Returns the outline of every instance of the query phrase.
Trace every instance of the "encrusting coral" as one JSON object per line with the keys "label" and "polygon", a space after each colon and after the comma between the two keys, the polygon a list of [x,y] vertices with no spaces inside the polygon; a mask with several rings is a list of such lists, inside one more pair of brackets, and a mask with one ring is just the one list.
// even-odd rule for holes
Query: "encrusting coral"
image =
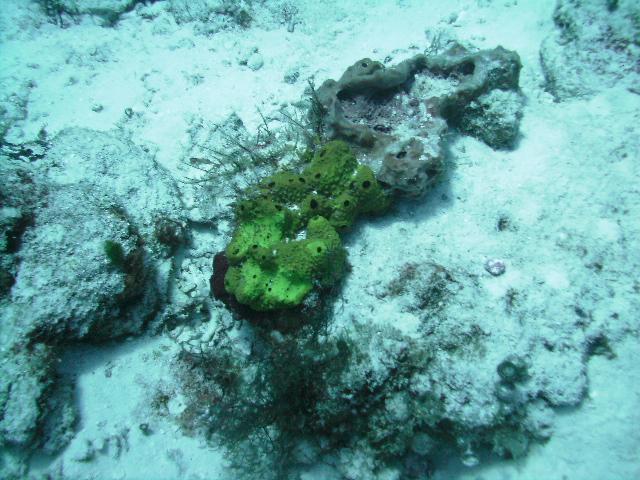
{"label": "encrusting coral", "polygon": [[225,251],[229,265],[224,278],[224,289],[240,303],[258,311],[276,310],[300,305],[314,286],[328,287],[338,282],[346,272],[346,253],[338,233],[350,227],[359,215],[381,213],[388,206],[389,200],[369,167],[359,164],[347,145],[340,141],[331,141],[321,148],[302,172],[281,172],[265,178],[248,193],[236,206],[237,225],[232,239]]}

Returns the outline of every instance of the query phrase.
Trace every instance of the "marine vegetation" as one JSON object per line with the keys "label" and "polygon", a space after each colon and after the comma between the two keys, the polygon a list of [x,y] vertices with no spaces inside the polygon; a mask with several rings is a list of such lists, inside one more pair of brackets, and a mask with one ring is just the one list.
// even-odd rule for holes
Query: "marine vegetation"
{"label": "marine vegetation", "polygon": [[122,244],[116,241],[112,240],[106,240],[103,244],[103,249],[106,256],[110,264],[118,268],[123,268],[125,262],[126,256]]}

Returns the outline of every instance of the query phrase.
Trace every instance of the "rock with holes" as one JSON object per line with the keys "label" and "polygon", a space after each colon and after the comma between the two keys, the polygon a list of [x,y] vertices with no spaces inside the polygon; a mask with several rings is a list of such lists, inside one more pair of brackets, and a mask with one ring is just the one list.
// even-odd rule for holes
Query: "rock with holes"
{"label": "rock with holes", "polygon": [[[360,160],[371,166],[377,177],[394,191],[413,196],[422,195],[434,182],[443,168],[443,142],[447,126],[457,128],[477,137],[492,147],[511,147],[517,134],[520,119],[519,102],[510,102],[510,108],[482,109],[476,106],[493,101],[494,97],[486,95],[496,90],[513,92],[519,99],[518,84],[521,65],[518,54],[498,46],[496,49],[473,52],[455,42],[446,52],[438,55],[420,54],[389,67],[367,58],[361,60],[349,67],[338,81],[326,80],[317,91],[317,98],[324,109],[324,121],[329,137],[345,140],[354,148]],[[503,104],[504,96],[498,96]]]}

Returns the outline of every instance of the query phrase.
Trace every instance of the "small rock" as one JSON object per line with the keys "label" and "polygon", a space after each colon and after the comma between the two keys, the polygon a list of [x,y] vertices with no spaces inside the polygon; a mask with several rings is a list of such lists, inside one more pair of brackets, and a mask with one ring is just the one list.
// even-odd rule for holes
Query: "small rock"
{"label": "small rock", "polygon": [[499,276],[505,273],[506,269],[506,266],[503,260],[497,259],[488,259],[485,264],[485,270],[493,276]]}
{"label": "small rock", "polygon": [[508,384],[514,384],[523,381],[528,376],[527,365],[523,358],[516,355],[510,355],[497,366],[497,372],[503,381]]}
{"label": "small rock", "polygon": [[143,423],[139,424],[139,429],[143,435],[148,436],[152,434],[152,431],[148,423]]}
{"label": "small rock", "polygon": [[70,458],[77,462],[88,462],[92,461],[95,457],[96,451],[91,441],[87,440],[83,440],[73,444],[70,448]]}
{"label": "small rock", "polygon": [[469,449],[467,451],[462,454],[461,460],[462,464],[469,468],[476,467],[480,462],[479,458],[478,457],[474,452]]}
{"label": "small rock", "polygon": [[295,84],[298,79],[300,75],[299,71],[298,71],[294,69],[290,69],[284,76],[284,82],[288,84]]}
{"label": "small rock", "polygon": [[428,434],[420,432],[416,434],[411,443],[411,450],[416,454],[420,456],[424,456],[428,454],[431,450],[434,445],[434,442]]}
{"label": "small rock", "polygon": [[247,65],[251,70],[256,71],[260,69],[264,64],[264,60],[261,54],[257,52],[255,52],[249,57],[247,61]]}

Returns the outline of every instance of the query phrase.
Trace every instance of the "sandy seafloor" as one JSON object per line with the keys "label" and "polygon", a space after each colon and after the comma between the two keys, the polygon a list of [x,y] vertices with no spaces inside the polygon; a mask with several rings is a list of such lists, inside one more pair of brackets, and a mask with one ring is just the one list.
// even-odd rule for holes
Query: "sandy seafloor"
{"label": "sandy seafloor", "polygon": [[[640,479],[640,345],[638,337],[638,271],[628,270],[639,263],[638,236],[639,229],[640,96],[625,81],[589,80],[600,88],[586,96],[557,102],[545,88],[539,57],[541,42],[553,32],[554,0],[470,1],[297,1],[298,21],[291,33],[280,19],[277,2],[256,2],[261,17],[245,28],[234,25],[209,34],[199,33],[197,22],[176,23],[165,11],[154,19],[143,10],[161,9],[161,1],[125,13],[114,27],[106,27],[98,16],[84,15],[62,28],[50,22],[35,1],[4,0],[0,8],[0,73],[4,95],[30,82],[25,116],[15,121],[6,137],[13,144],[32,141],[44,126],[50,138],[71,126],[123,135],[152,152],[156,161],[178,180],[190,175],[181,162],[191,147],[187,129],[193,116],[219,123],[235,111],[251,133],[261,124],[258,110],[268,113],[301,97],[309,79],[338,78],[346,67],[362,57],[402,59],[429,46],[430,32],[440,29],[480,48],[504,47],[518,52],[523,64],[519,83],[526,100],[518,145],[513,150],[496,151],[467,135],[451,142],[446,179],[420,200],[401,203],[391,218],[363,222],[348,235],[347,246],[353,268],[338,301],[345,303],[335,322],[373,311],[377,322],[410,331],[417,318],[374,301],[369,290],[394,278],[398,266],[409,259],[417,261],[435,255],[478,275],[483,292],[497,304],[510,288],[523,288],[533,298],[540,292],[539,315],[546,316],[544,296],[561,296],[574,285],[589,285],[593,270],[576,266],[574,249],[557,246],[579,244],[606,259],[598,280],[616,293],[620,308],[627,326],[609,339],[615,355],[591,357],[587,362],[587,392],[579,405],[556,408],[552,435],[548,441],[533,443],[526,457],[511,461],[494,456],[464,465],[455,455],[436,469],[433,479]],[[79,418],[72,441],[59,454],[32,453],[28,461],[33,478],[160,479],[228,479],[222,449],[183,433],[170,415],[185,408],[179,394],[168,400],[168,416],[155,415],[150,411],[151,391],[175,389],[170,363],[178,348],[167,335],[142,335],[97,345],[80,344],[66,347],[59,366],[60,372],[75,379]],[[203,255],[202,266],[181,274],[206,296],[212,256],[228,239],[229,230],[217,231],[195,221],[191,249]],[[484,272],[483,261],[494,256],[506,261],[506,274],[494,278]],[[507,233],[496,233],[495,220],[506,211],[519,227]],[[111,442],[89,461],[77,461],[87,443]],[[330,470],[317,465],[301,476],[304,480],[338,478]],[[514,328],[498,313],[486,323],[490,329]],[[245,61],[256,50],[265,64],[253,69]],[[624,193],[626,214],[619,213],[616,203]],[[291,70],[300,73],[296,82],[283,80]],[[6,445],[4,461],[20,452]],[[137,426],[146,422],[153,432],[146,436]],[[134,110],[136,121],[127,120],[125,109]],[[588,68],[574,74],[591,76]]]}

